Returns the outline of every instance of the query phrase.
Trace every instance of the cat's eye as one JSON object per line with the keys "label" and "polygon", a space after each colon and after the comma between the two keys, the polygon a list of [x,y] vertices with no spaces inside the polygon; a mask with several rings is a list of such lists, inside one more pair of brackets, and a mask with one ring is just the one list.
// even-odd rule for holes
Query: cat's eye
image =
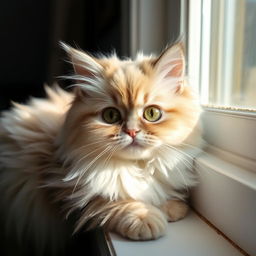
{"label": "cat's eye", "polygon": [[162,114],[161,110],[158,108],[154,106],[151,106],[147,107],[144,111],[143,115],[144,119],[145,119],[150,122],[155,122],[159,120],[161,118]]}
{"label": "cat's eye", "polygon": [[111,107],[104,109],[102,113],[102,118],[106,123],[111,124],[115,123],[121,120],[121,115],[118,109]]}

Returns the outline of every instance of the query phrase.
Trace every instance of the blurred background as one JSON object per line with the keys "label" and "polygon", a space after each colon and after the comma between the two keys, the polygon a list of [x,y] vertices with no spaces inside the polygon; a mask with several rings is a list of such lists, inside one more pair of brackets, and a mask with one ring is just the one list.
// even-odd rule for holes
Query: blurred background
{"label": "blurred background", "polygon": [[94,54],[100,52],[107,54],[115,51],[119,57],[132,57],[139,50],[149,53],[153,52],[158,53],[170,42],[174,41],[180,36],[180,12],[181,0],[161,0],[157,1],[153,0],[59,0],[7,0],[1,1],[0,16],[1,45],[0,58],[0,110],[8,108],[11,100],[23,103],[30,96],[44,96],[43,87],[44,83],[52,84],[56,79],[64,88],[67,84],[63,81],[56,78],[71,71],[71,67],[65,62],[66,56],[60,48],[58,43],[60,40]]}

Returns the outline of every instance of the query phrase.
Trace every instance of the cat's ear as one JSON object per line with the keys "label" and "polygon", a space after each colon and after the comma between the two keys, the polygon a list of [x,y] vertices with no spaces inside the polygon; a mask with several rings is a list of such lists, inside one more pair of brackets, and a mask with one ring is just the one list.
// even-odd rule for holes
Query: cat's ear
{"label": "cat's ear", "polygon": [[79,97],[77,98],[82,98],[90,96],[93,91],[101,90],[101,89],[97,82],[101,78],[103,67],[97,60],[97,59],[84,52],[80,50],[75,49],[64,43],[60,42],[61,47],[66,51],[69,57],[74,69],[75,75],[68,77],[76,81],[76,86],[74,90],[75,95]]}
{"label": "cat's ear", "polygon": [[170,86],[172,90],[176,93],[182,93],[183,89],[183,84],[185,72],[185,59],[184,54],[183,47],[181,43],[178,43],[168,48],[158,57],[154,63],[154,67],[156,71],[156,75],[159,82],[162,83],[166,84],[166,86]]}
{"label": "cat's ear", "polygon": [[94,77],[99,75],[102,71],[103,67],[97,62],[96,58],[95,58],[84,52],[73,48],[70,46],[62,42],[60,42],[61,47],[66,51],[69,57],[71,62],[72,62],[75,73],[79,76],[88,77]]}

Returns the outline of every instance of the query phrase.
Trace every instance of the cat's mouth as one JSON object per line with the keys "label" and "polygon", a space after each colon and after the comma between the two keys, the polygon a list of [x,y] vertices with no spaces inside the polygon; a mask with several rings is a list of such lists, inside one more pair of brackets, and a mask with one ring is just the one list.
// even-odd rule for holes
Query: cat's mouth
{"label": "cat's mouth", "polygon": [[136,140],[133,140],[131,143],[126,146],[127,147],[132,148],[130,147],[139,148],[143,148],[145,147]]}
{"label": "cat's mouth", "polygon": [[123,148],[124,149],[119,150],[117,153],[118,156],[125,159],[143,159],[147,158],[151,156],[151,151],[143,142],[136,139],[132,139],[134,140],[128,142]]}
{"label": "cat's mouth", "polygon": [[137,148],[137,146],[141,147],[141,145],[139,144],[140,143],[134,140],[130,143],[129,147],[130,146],[136,146]]}

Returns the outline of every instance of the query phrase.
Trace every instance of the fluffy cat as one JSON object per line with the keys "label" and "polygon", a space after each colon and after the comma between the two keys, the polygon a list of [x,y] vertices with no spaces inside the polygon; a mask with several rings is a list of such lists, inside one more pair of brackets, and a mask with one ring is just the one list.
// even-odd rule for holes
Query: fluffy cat
{"label": "fluffy cat", "polygon": [[27,105],[15,104],[11,110],[3,112],[0,122],[0,178],[1,206],[7,231],[16,232],[18,237],[32,239],[38,251],[42,251],[45,246],[58,250],[72,233],[84,228],[88,229],[99,225],[134,240],[142,240],[155,239],[165,234],[168,221],[175,221],[184,217],[188,208],[185,201],[188,188],[196,184],[196,176],[191,167],[191,156],[198,152],[201,140],[198,122],[201,110],[196,96],[185,82],[185,61],[181,43],[168,48],[158,57],[138,55],[135,60],[120,60],[116,56],[96,58],[62,43],[74,67],[75,74],[69,78],[75,81],[73,94],[66,92],[58,87],[52,88],[46,87],[48,99],[32,99]]}

